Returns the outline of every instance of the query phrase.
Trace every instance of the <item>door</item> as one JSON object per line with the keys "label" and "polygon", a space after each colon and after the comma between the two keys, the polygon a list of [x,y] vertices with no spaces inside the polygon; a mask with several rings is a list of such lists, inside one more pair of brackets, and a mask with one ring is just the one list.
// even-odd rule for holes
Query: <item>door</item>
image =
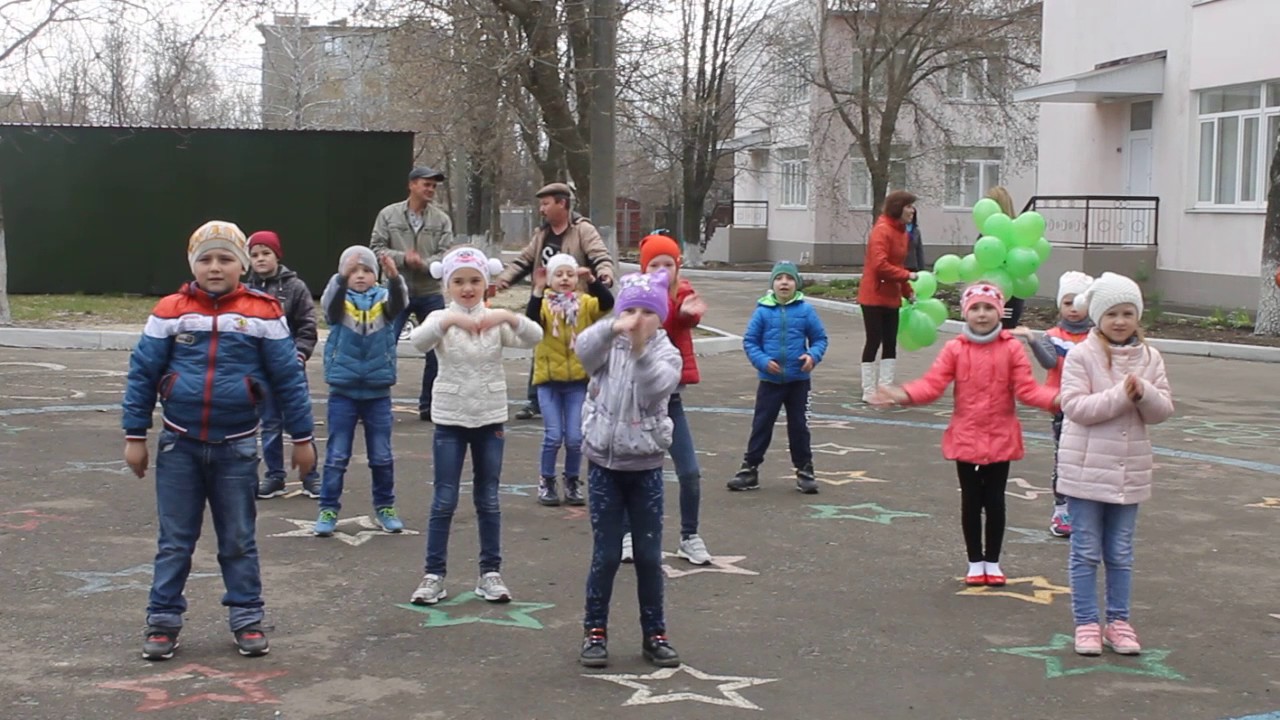
{"label": "door", "polygon": [[[1154,192],[1152,177],[1153,165],[1153,101],[1143,101],[1130,104],[1130,125],[1125,148],[1127,157],[1125,194],[1131,196],[1152,196]],[[1129,203],[1128,207],[1120,212],[1116,228],[1121,236],[1121,241],[1127,244],[1145,245],[1150,243],[1155,224],[1154,209],[1147,203]]]}
{"label": "door", "polygon": [[1126,190],[1126,194],[1136,196],[1150,196],[1152,192],[1152,144],[1153,140],[1151,129],[1141,131],[1131,131],[1128,136],[1128,160]]}

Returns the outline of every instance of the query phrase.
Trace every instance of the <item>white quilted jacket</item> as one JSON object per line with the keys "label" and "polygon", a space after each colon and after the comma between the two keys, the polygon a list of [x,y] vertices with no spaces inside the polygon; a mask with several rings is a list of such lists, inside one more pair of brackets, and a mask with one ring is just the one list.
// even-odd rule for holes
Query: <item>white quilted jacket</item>
{"label": "white quilted jacket", "polygon": [[[1153,457],[1146,426],[1167,420],[1175,412],[1162,355],[1157,350],[1144,344],[1119,347],[1104,345],[1107,341],[1095,332],[1066,355],[1061,387],[1061,404],[1065,417],[1058,457],[1058,491],[1066,496],[1117,504],[1137,504],[1150,498]],[[1125,394],[1124,381],[1128,374],[1136,375],[1142,382],[1142,398],[1135,403]],[[1107,349],[1112,358],[1108,364]]]}
{"label": "white quilted jacket", "polygon": [[480,316],[490,311],[480,304],[469,310],[453,302],[444,310],[432,312],[420,326],[411,332],[410,341],[421,352],[436,351],[440,371],[432,391],[431,417],[435,424],[473,428],[506,422],[508,418],[506,379],[502,363],[504,347],[533,348],[542,338],[542,328],[522,315],[516,315],[519,324],[514,331],[508,323],[490,328],[477,335],[454,326],[441,333],[441,321],[445,314],[452,312]]}

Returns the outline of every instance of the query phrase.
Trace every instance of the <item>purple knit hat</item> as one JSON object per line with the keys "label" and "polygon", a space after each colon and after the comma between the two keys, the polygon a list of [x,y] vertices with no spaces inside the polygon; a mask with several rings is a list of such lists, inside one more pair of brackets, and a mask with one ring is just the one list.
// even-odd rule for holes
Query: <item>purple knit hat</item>
{"label": "purple knit hat", "polygon": [[615,302],[615,311],[619,314],[630,308],[636,307],[652,310],[664,324],[668,316],[669,304],[668,290],[669,280],[665,269],[646,274],[634,273],[623,276],[618,281],[620,289]]}

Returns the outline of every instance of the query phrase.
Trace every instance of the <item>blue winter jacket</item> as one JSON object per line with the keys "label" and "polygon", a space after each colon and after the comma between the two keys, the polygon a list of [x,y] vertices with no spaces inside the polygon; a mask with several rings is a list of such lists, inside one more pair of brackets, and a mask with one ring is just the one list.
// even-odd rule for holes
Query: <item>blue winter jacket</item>
{"label": "blue winter jacket", "polygon": [[394,331],[394,321],[408,304],[407,288],[401,275],[391,281],[391,289],[377,285],[362,292],[347,288],[346,279],[336,273],[330,280],[322,296],[322,304],[330,330],[324,349],[325,378],[332,392],[357,400],[387,397],[397,378],[396,361],[397,336]]}
{"label": "blue winter jacket", "polygon": [[[829,343],[821,320],[813,307],[804,301],[803,293],[799,292],[784,305],[779,302],[772,291],[760,299],[744,334],[743,343],[748,359],[757,370],[759,379],[766,382],[782,383],[808,379],[810,374],[801,370],[802,364],[801,356],[808,353],[816,366],[822,359]],[[780,375],[770,374],[766,368],[770,360],[776,361],[783,368]]]}
{"label": "blue winter jacket", "polygon": [[165,427],[199,441],[217,442],[251,436],[257,431],[262,401],[268,393],[275,398],[283,412],[285,428],[298,443],[311,439],[313,424],[307,380],[278,299],[243,286],[215,297],[192,283],[157,303],[132,354],[123,404],[123,426],[129,439],[146,439],[158,396],[162,406]]}

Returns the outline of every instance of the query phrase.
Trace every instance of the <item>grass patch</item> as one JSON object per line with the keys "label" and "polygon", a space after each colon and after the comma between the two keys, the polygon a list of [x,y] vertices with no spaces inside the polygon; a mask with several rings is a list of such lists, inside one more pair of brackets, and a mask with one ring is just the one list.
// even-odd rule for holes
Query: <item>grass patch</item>
{"label": "grass patch", "polygon": [[859,279],[837,279],[827,282],[819,282],[806,285],[802,288],[802,292],[810,296],[836,300],[854,300],[858,295]]}
{"label": "grass patch", "polygon": [[124,324],[142,326],[159,298],[139,295],[73,295],[11,295],[9,299],[14,323],[23,326],[60,327]]}

